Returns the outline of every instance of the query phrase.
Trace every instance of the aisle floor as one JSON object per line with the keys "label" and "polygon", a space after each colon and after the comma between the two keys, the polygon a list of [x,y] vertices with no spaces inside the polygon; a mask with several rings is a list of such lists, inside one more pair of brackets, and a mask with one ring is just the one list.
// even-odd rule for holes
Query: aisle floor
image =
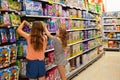
{"label": "aisle floor", "polygon": [[71,80],[120,80],[120,52],[106,52],[104,56],[103,54],[103,57],[102,57],[97,61],[90,66],[85,70],[79,74],[74,78]]}

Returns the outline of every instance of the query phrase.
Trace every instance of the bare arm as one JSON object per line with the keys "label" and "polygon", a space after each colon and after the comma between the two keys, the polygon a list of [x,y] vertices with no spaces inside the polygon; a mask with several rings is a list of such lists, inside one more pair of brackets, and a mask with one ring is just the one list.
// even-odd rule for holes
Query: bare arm
{"label": "bare arm", "polygon": [[43,22],[42,21],[43,24],[46,35],[51,39],[55,38],[54,37],[54,35],[53,37],[49,31],[48,32],[47,25]]}
{"label": "bare arm", "polygon": [[22,29],[26,23],[26,25],[30,25],[29,24],[27,21],[23,21],[17,29],[17,33],[19,33],[22,37],[27,38],[27,36],[28,36],[30,35],[22,30]]}

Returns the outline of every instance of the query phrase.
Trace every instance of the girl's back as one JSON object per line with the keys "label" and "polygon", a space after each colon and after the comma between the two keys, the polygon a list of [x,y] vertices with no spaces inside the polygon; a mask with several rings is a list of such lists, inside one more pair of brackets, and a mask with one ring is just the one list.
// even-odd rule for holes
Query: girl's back
{"label": "girl's back", "polygon": [[[36,59],[40,60],[44,60],[45,57],[44,54],[46,48],[47,42],[46,38],[47,39],[45,35],[43,38],[43,50],[37,51],[35,51],[31,43],[30,42],[31,39],[30,34],[27,38],[28,50],[28,52],[26,58],[30,60],[36,60]],[[40,45],[39,43],[38,45]]]}

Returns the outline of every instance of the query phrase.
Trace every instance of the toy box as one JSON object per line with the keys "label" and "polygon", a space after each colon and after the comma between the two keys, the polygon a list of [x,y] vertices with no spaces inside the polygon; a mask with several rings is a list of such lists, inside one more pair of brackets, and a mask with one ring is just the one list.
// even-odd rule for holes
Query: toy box
{"label": "toy box", "polygon": [[2,13],[0,16],[0,27],[3,27],[4,25],[4,17]]}
{"label": "toy box", "polygon": [[11,45],[9,46],[10,54],[10,63],[15,63],[17,56],[17,49],[16,44]]}
{"label": "toy box", "polygon": [[16,33],[15,29],[11,28],[9,30],[9,42],[14,43],[12,42],[16,42]]}
{"label": "toy box", "polygon": [[6,67],[9,66],[10,58],[9,60],[10,56],[10,52],[8,47],[6,46],[2,47],[0,47],[0,68]]}
{"label": "toy box", "polygon": [[0,31],[1,41],[0,42],[3,44],[8,42],[8,33],[7,29],[0,29]]}
{"label": "toy box", "polygon": [[29,26],[25,25],[24,26],[22,30],[28,33],[32,32],[31,31],[31,28]]}
{"label": "toy box", "polygon": [[8,13],[7,13],[3,15],[4,19],[4,26],[6,27],[10,26],[10,18]]}
{"label": "toy box", "polygon": [[18,45],[17,54],[19,56],[26,56],[27,52],[27,42],[25,41],[17,41],[17,47]]}
{"label": "toy box", "polygon": [[7,12],[8,8],[8,1],[6,0],[0,0],[0,10],[6,10]]}
{"label": "toy box", "polygon": [[19,68],[16,66],[12,66],[14,67],[10,67],[9,70],[9,75],[10,79],[8,80],[18,80],[19,78]]}
{"label": "toy box", "polygon": [[108,46],[109,48],[113,48],[114,42],[115,41],[108,41]]}
{"label": "toy box", "polygon": [[9,73],[8,69],[2,69],[4,70],[0,70],[0,80],[9,80]]}
{"label": "toy box", "polygon": [[52,66],[54,63],[54,52],[49,52],[48,55],[49,64]]}

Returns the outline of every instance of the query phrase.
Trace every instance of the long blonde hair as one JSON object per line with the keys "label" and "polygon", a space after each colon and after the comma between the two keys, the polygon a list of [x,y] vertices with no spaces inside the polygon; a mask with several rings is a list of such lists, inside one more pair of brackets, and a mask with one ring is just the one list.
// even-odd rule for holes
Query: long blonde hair
{"label": "long blonde hair", "polygon": [[39,21],[35,21],[32,26],[31,33],[31,40],[30,41],[34,49],[34,50],[38,51],[43,50],[43,35],[44,29],[42,23]]}

